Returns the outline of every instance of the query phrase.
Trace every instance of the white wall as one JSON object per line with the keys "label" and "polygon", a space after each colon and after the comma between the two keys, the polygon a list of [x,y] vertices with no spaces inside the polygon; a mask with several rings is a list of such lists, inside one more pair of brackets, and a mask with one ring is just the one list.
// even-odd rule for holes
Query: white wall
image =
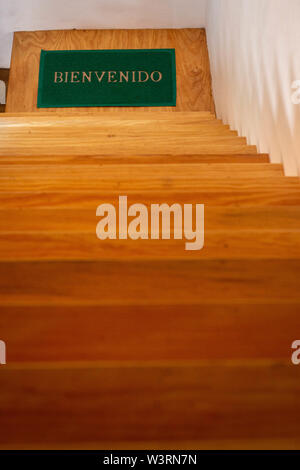
{"label": "white wall", "polygon": [[205,23],[206,0],[0,0],[0,67],[9,67],[13,31],[29,30],[87,28],[168,28],[191,27],[203,27]]}
{"label": "white wall", "polygon": [[209,0],[207,8],[207,33],[211,64],[215,102],[218,116],[248,138],[251,144],[257,144],[260,151],[270,153],[273,162],[283,162],[287,176],[300,174],[300,106],[292,103],[292,83],[296,80],[300,80],[300,0]]}

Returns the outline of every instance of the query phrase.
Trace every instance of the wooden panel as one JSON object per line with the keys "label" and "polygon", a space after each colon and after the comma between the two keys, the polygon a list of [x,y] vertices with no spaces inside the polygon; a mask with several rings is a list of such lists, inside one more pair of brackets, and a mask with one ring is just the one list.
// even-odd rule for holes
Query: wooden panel
{"label": "wooden panel", "polygon": [[41,361],[136,360],[172,360],[269,359],[267,358],[289,360],[291,356],[291,346],[300,328],[300,304],[278,304],[270,302],[266,303],[241,304],[237,303],[221,304],[201,304],[197,306],[180,305],[176,306],[54,306],[20,306],[0,307],[0,331],[8,346],[8,362]]}
{"label": "wooden panel", "polygon": [[4,305],[162,305],[196,304],[207,302],[227,303],[235,301],[252,303],[262,301],[289,303],[300,300],[298,273],[300,268],[300,260],[194,260],[176,261],[124,261],[121,252],[119,261],[84,262],[80,261],[56,262],[0,262],[0,302]]}
{"label": "wooden panel", "polygon": [[[212,96],[210,70],[205,31],[201,29],[174,29],[172,30],[81,30],[57,31],[15,32],[14,37],[6,112],[37,112],[37,98],[39,59],[41,50],[119,49],[176,48],[177,77],[177,108],[157,108],[163,111],[180,111],[184,110],[197,111],[209,111],[214,112],[214,106]],[[108,111],[112,109],[119,111],[137,110],[133,108],[65,108],[67,112],[81,112]],[[42,112],[56,112],[54,108],[46,110],[43,107]],[[141,108],[146,111],[154,108]]]}
{"label": "wooden panel", "polygon": [[119,363],[78,363],[11,365],[2,369],[0,376],[0,390],[1,421],[0,440],[2,445],[6,443],[36,443],[42,448],[49,443],[82,442],[175,440],[272,439],[299,438],[299,418],[300,414],[299,395],[300,390],[298,369],[289,364],[271,361],[235,362],[217,362],[210,361],[196,364],[147,364],[141,363],[124,365]]}

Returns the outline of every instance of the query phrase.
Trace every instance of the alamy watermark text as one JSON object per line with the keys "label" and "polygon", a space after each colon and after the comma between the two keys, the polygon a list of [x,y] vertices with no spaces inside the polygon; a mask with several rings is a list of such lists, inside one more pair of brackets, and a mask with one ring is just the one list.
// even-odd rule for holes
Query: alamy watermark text
{"label": "alamy watermark text", "polygon": [[[97,207],[96,215],[101,218],[96,227],[96,232],[98,239],[103,240],[109,239],[114,240],[125,240],[129,238],[132,240],[144,239],[161,240],[171,240],[171,231],[175,240],[188,240],[185,244],[185,250],[190,251],[194,251],[201,250],[204,246],[204,204],[184,204],[183,206],[179,204],[174,204],[170,206],[167,204],[151,204],[150,212],[145,204],[133,204],[128,207],[127,196],[119,196],[118,207],[111,204],[102,204]],[[128,220],[129,216],[132,220]]]}

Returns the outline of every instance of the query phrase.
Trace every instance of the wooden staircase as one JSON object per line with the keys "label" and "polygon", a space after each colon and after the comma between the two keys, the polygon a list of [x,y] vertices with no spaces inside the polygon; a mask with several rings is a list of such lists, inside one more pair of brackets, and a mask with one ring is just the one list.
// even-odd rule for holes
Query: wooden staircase
{"label": "wooden staircase", "polygon": [[[53,114],[2,114],[0,120],[0,336],[7,343],[7,365],[0,368],[0,448],[180,448],[218,449],[233,448],[300,448],[299,369],[291,363],[291,343],[300,336],[300,187],[298,178],[285,178],[281,165],[272,164],[209,112],[70,114],[60,112]],[[180,203],[205,204],[205,248],[201,251],[187,252],[181,240],[100,240],[96,238],[96,207],[103,202],[117,203],[119,195],[128,195],[128,203]]]}

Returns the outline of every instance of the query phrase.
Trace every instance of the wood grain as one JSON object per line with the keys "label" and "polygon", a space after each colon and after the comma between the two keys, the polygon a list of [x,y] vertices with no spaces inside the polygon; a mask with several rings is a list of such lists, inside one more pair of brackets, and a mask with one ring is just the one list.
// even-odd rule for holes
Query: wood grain
{"label": "wood grain", "polygon": [[211,450],[244,450],[253,450],[257,451],[262,450],[299,450],[300,446],[300,439],[291,437],[283,439],[268,438],[252,439],[239,438],[235,439],[224,439],[210,440],[206,439],[200,440],[163,440],[165,439],[146,441],[116,441],[80,442],[48,443],[41,445],[32,442],[28,443],[15,444],[11,443],[7,444],[0,444],[0,449],[13,450],[34,450],[38,449],[49,450],[108,450],[118,450],[122,449],[127,450]]}
{"label": "wood grain", "polygon": [[2,164],[0,167],[0,178],[27,178],[33,175],[37,178],[46,179],[58,179],[78,181],[80,179],[87,178],[92,183],[99,178],[108,179],[125,179],[129,175],[132,180],[139,180],[143,174],[150,180],[164,178],[169,175],[170,179],[180,175],[189,180],[196,177],[201,181],[202,179],[227,178],[257,178],[278,177],[283,176],[283,168],[281,164],[260,163],[238,164],[232,163],[232,165],[221,163],[198,163],[188,162],[174,163],[170,165],[167,163],[153,163],[150,165],[141,161],[138,163],[111,165],[108,163],[99,166],[91,164],[82,166],[70,164],[66,165],[46,165],[36,167],[35,165],[6,165]]}
{"label": "wood grain", "polygon": [[3,156],[0,159],[0,167],[3,165],[36,165],[40,166],[47,165],[54,165],[56,166],[69,164],[82,166],[87,165],[94,165],[101,166],[107,163],[111,165],[128,164],[134,163],[135,164],[151,164],[153,163],[158,164],[163,163],[167,164],[180,163],[236,163],[240,164],[249,163],[270,163],[269,156],[265,154],[249,155],[190,155],[131,155],[96,155],[92,156],[86,155],[79,155],[75,156],[69,155],[44,155],[30,156],[14,155],[9,157]]}
{"label": "wood grain", "polygon": [[209,111],[181,111],[177,114],[169,113],[162,113],[160,109],[159,112],[156,107],[149,110],[147,113],[139,108],[135,107],[129,114],[121,111],[121,114],[111,109],[106,111],[107,115],[100,114],[96,111],[92,109],[88,111],[82,110],[79,115],[77,112],[78,108],[70,115],[65,108],[58,108],[50,117],[48,112],[40,110],[38,114],[34,112],[7,112],[5,116],[0,117],[11,122],[40,122],[42,119],[45,122],[50,122],[58,119],[62,122],[73,120],[74,124],[80,122],[84,117],[84,121],[92,123],[96,117],[98,121],[104,124],[107,120],[110,122],[116,121],[142,119],[146,122],[150,121],[154,118],[160,122],[164,122],[165,121],[179,124],[187,118],[193,118],[193,122],[205,122],[209,121],[212,124],[219,124],[224,125],[228,130],[229,126],[224,124],[221,120],[216,118],[215,114]]}
{"label": "wood grain", "polygon": [[82,306],[78,305],[70,306],[29,305],[0,307],[0,325],[1,337],[5,338],[9,348],[8,353],[9,363],[32,361],[85,361],[106,360],[133,361],[138,359],[144,361],[216,360],[279,359],[288,361],[291,356],[291,345],[296,333],[300,328],[299,303],[276,304],[271,302],[247,304],[247,303],[208,304],[204,302],[198,305],[156,306],[143,305],[133,306]]}
{"label": "wood grain", "polygon": [[[24,165],[29,166],[34,164],[35,166],[54,165],[56,166],[69,164],[74,165],[80,165],[81,168],[86,165],[94,165],[101,166],[104,164],[149,164],[174,164],[183,163],[187,164],[192,163],[220,163],[224,164],[233,163],[238,164],[261,163],[270,163],[269,156],[265,154],[249,155],[206,155],[204,154],[196,155],[117,155],[98,155],[92,156],[84,155],[80,156],[64,155],[50,155],[24,156],[20,155],[6,156],[1,156],[0,161],[0,167],[3,165]],[[24,168],[24,175],[26,170]]]}
{"label": "wood grain", "polygon": [[54,232],[50,234],[40,233],[8,233],[0,234],[0,260],[9,261],[78,260],[96,261],[121,259],[125,260],[159,260],[163,259],[176,260],[217,260],[282,259],[300,259],[300,231],[294,232],[281,230],[275,231],[262,230],[257,233],[252,231],[233,232],[233,230],[215,232],[205,231],[205,247],[200,251],[185,251],[185,243],[189,240],[174,240],[171,233],[171,240],[151,240],[149,234],[149,240],[109,240],[101,241],[96,238],[95,228],[89,233],[62,233]]}
{"label": "wood grain", "polygon": [[[172,30],[162,29],[156,30],[151,29],[147,30],[80,30],[56,31],[16,32],[14,36],[6,112],[56,112],[56,108],[43,109],[37,109],[37,97],[39,62],[41,49],[48,50],[113,49],[132,49],[175,48],[176,54],[177,82],[177,108],[164,107],[155,109],[161,111],[209,111],[214,112],[214,105],[212,95],[210,69],[205,30],[201,29],[184,29]],[[136,108],[102,108],[81,108],[79,112],[108,112],[112,110],[117,112],[136,111]],[[78,112],[79,108],[65,108],[66,112]],[[154,108],[140,108],[144,111],[150,111]]]}
{"label": "wood grain", "polygon": [[1,401],[1,424],[6,433],[1,433],[1,444],[16,442],[24,444],[34,442],[41,448],[49,443],[80,442],[91,442],[171,440],[175,441],[203,439],[290,439],[299,438],[299,376],[297,368],[285,362],[272,361],[206,362],[196,364],[178,363],[155,364],[93,363],[85,362],[80,363],[26,364],[8,366],[0,373]]}
{"label": "wood grain", "polygon": [[[73,209],[56,210],[44,209],[0,210],[0,261],[65,260],[117,260],[121,256],[123,260],[170,259],[176,260],[199,259],[300,259],[300,227],[299,208],[288,207],[252,208],[245,210],[230,207],[229,209],[208,206],[205,211],[205,245],[202,251],[186,252],[185,247],[186,240],[174,240],[173,233],[174,221],[171,217],[171,240],[151,240],[151,232],[149,228],[148,240],[110,240],[100,241],[96,236],[96,226],[99,220],[95,210]],[[147,200],[145,205],[151,213],[151,202]],[[177,203],[184,204],[185,198],[177,199]],[[128,199],[128,205],[134,202],[134,198]],[[117,206],[117,201],[113,199],[109,202]]]}
{"label": "wood grain", "polygon": [[119,177],[106,178],[100,174],[98,178],[81,177],[76,180],[69,178],[63,178],[49,179],[45,177],[37,179],[33,176],[14,178],[1,178],[1,182],[0,193],[10,191],[13,183],[14,191],[19,192],[26,192],[30,191],[37,192],[45,191],[54,192],[74,192],[79,191],[96,193],[98,190],[98,198],[97,207],[102,200],[102,196],[106,193],[114,194],[115,196],[131,194],[138,192],[161,192],[165,190],[175,192],[196,192],[200,186],[205,195],[202,199],[193,200],[200,204],[207,199],[209,193],[223,192],[230,192],[233,198],[234,192],[270,190],[275,184],[279,190],[284,188],[286,192],[294,191],[298,194],[300,189],[298,177],[286,179],[282,177],[250,178],[245,177],[235,178],[226,178],[222,177],[213,179],[207,178],[198,178],[195,174],[190,176],[190,178],[178,173],[173,177],[170,170],[170,176],[147,178],[147,174],[143,174],[134,180],[131,179],[130,173]]}
{"label": "wood grain", "polygon": [[[172,204],[176,201],[181,201],[185,203],[201,203],[207,205],[229,207],[256,207],[289,206],[296,207],[300,205],[300,191],[298,180],[290,184],[277,187],[271,183],[265,186],[268,181],[262,178],[259,185],[256,181],[244,182],[240,180],[236,185],[224,185],[224,179],[216,182],[219,186],[206,187],[201,190],[195,189],[192,194],[189,192],[183,193],[175,188],[164,188],[163,197],[164,202]],[[116,197],[121,193],[117,191],[90,191],[66,190],[62,191],[46,190],[43,186],[42,190],[13,191],[11,187],[8,191],[0,192],[0,208],[16,209],[33,208],[82,208],[94,210],[101,203],[117,201]],[[129,197],[134,197],[134,203],[144,203],[150,201],[154,203],[161,203],[161,192],[153,191],[139,191],[130,189],[127,193]]]}
{"label": "wood grain", "polygon": [[173,305],[184,304],[191,305],[204,302],[226,303],[231,302],[267,302],[292,303],[300,300],[298,275],[300,264],[300,260],[216,260],[144,261],[128,261],[122,259],[121,250],[118,261],[84,261],[6,262],[0,263],[0,302],[4,305],[125,305]]}
{"label": "wood grain", "polygon": [[[96,215],[96,207],[88,209],[77,207],[65,209],[57,208],[53,209],[49,208],[43,209],[38,208],[6,209],[0,208],[0,234],[11,233],[43,233],[47,234],[54,233],[94,233],[96,224],[99,219]],[[300,206],[271,206],[237,207],[233,206],[227,207],[209,206],[205,207],[205,231],[231,231],[235,232],[248,231],[275,231],[296,232],[300,230]],[[188,203],[196,203],[197,199],[193,195],[179,194],[176,199],[171,200],[169,196],[166,200],[170,205],[176,202],[182,205]],[[151,197],[145,195],[143,200],[139,198],[139,202],[143,202],[149,211],[152,203],[159,203],[159,196],[155,195]],[[105,203],[118,204],[118,198],[104,198]],[[135,196],[130,196],[128,200],[128,206],[136,202]]]}

